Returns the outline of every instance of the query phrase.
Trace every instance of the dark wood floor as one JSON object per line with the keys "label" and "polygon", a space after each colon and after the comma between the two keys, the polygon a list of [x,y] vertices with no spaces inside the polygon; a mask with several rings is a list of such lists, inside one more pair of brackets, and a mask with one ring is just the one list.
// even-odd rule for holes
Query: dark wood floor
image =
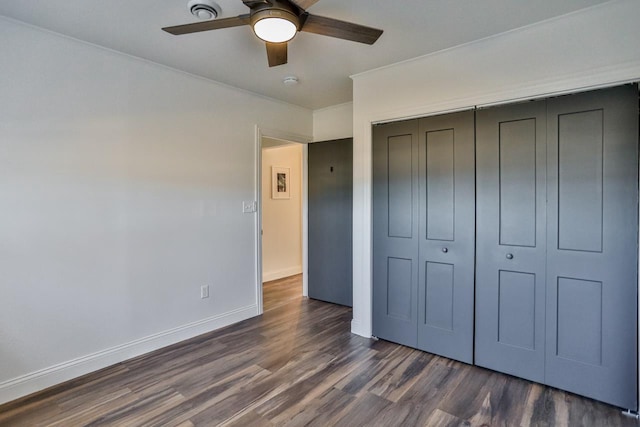
{"label": "dark wood floor", "polygon": [[623,417],[618,409],[590,400],[515,378],[382,341],[377,342],[350,334],[351,309],[301,298],[299,277],[264,285],[265,311],[264,315],[111,367],[27,398],[0,407],[0,426],[188,426],[333,426],[530,426],[640,426],[635,420]]}
{"label": "dark wood floor", "polygon": [[266,312],[289,303],[293,300],[300,299],[302,295],[302,275],[300,274],[273,281],[265,282],[263,285],[263,310]]}

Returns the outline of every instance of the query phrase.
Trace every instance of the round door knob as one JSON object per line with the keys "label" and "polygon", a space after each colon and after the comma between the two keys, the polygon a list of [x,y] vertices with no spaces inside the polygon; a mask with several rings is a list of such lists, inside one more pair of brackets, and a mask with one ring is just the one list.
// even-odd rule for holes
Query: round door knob
{"label": "round door knob", "polygon": [[448,252],[448,248],[444,247],[443,246],[442,251],[443,253],[447,253]]}
{"label": "round door knob", "polygon": [[513,259],[514,256],[512,255],[514,254],[508,253],[506,254],[506,258],[510,260]]}

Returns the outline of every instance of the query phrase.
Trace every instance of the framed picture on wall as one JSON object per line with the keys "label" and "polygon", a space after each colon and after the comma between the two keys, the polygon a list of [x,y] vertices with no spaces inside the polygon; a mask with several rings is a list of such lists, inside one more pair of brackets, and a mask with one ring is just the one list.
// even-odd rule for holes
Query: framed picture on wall
{"label": "framed picture on wall", "polygon": [[272,199],[290,199],[290,168],[272,166]]}

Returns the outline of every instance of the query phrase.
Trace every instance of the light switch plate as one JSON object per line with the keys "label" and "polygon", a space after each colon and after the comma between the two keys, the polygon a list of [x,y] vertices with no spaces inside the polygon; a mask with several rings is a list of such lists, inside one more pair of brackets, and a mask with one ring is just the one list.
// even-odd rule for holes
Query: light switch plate
{"label": "light switch plate", "polygon": [[254,201],[244,201],[243,204],[243,213],[251,213],[256,212],[257,208],[257,203]]}

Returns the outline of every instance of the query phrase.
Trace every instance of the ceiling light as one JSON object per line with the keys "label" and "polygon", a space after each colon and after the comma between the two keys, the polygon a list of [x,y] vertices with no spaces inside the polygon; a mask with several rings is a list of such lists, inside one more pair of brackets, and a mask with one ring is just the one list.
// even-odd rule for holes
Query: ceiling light
{"label": "ceiling light", "polygon": [[297,16],[287,11],[281,10],[263,10],[255,13],[251,18],[252,26],[257,37],[267,42],[276,43],[282,43],[291,40],[296,34],[298,30],[299,20]]}

